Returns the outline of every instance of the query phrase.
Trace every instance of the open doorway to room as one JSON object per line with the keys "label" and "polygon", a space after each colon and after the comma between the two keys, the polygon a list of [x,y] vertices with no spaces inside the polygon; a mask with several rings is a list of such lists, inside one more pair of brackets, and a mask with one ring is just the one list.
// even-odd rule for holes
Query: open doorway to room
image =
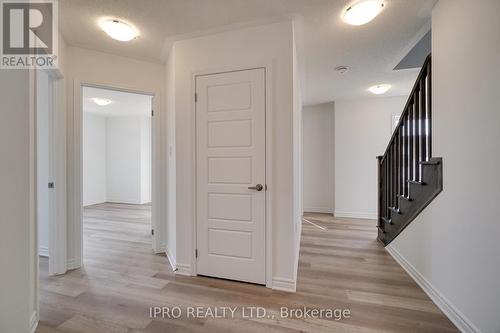
{"label": "open doorway to room", "polygon": [[104,258],[110,266],[117,263],[109,253],[127,255],[150,253],[152,246],[152,220],[151,216],[152,188],[152,107],[153,97],[149,95],[102,88],[82,86],[82,100],[83,122],[82,131],[83,217],[83,263],[88,266],[95,262],[102,263]]}

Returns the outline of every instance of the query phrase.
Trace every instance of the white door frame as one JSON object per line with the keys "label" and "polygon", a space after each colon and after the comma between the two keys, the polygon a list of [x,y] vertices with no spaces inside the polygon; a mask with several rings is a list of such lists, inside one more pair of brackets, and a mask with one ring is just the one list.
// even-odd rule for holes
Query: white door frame
{"label": "white door frame", "polygon": [[265,241],[266,247],[265,255],[266,279],[266,288],[272,288],[272,213],[273,209],[272,202],[272,195],[273,191],[272,180],[272,125],[273,105],[272,101],[273,73],[273,61],[242,66],[230,66],[204,70],[197,70],[192,72],[191,100],[192,120],[191,127],[192,139],[192,174],[193,184],[192,188],[193,216],[191,242],[192,246],[191,263],[191,275],[197,275],[197,260],[195,251],[197,247],[197,202],[196,198],[197,194],[197,181],[196,176],[197,172],[196,159],[197,161],[196,140],[196,103],[194,98],[196,90],[196,80],[197,76],[201,76],[256,69],[262,68],[265,72],[265,128],[266,137],[265,140],[265,164],[266,182],[267,190],[265,191],[266,213],[265,229],[266,233]]}
{"label": "white door frame", "polygon": [[49,147],[50,151],[49,162],[49,180],[54,183],[54,188],[49,190],[49,250],[49,275],[62,274],[66,272],[67,243],[66,204],[66,120],[65,95],[64,90],[65,84],[65,80],[60,69],[54,70],[47,70],[49,77],[49,115]]}
{"label": "white door frame", "polygon": [[[49,217],[48,222],[48,251],[49,275],[64,274],[66,271],[66,257],[67,253],[66,238],[66,232],[67,228],[66,219],[66,122],[65,94],[64,92],[65,84],[65,79],[60,69],[40,69],[47,73],[48,79],[48,107],[49,111],[48,128],[49,140],[48,144],[49,152],[49,181],[54,183],[55,187],[48,192],[49,196],[48,200],[49,204],[48,211]],[[39,251],[38,242],[37,240],[36,253],[38,259]],[[35,168],[38,169],[38,157],[35,162]],[[36,75],[37,75],[35,70],[35,85],[37,84]],[[38,145],[37,139],[35,135],[35,145]],[[37,222],[37,233],[39,227]]]}
{"label": "white door frame", "polygon": [[73,153],[72,157],[74,162],[72,170],[74,175],[73,180],[73,190],[70,196],[73,216],[68,217],[73,221],[74,229],[73,237],[74,243],[75,262],[68,263],[69,268],[77,268],[83,266],[83,151],[82,147],[83,141],[82,131],[83,127],[83,114],[82,91],[84,87],[91,87],[146,95],[153,96],[152,108],[156,111],[151,119],[152,123],[152,149],[151,153],[152,159],[152,174],[151,179],[152,191],[151,195],[152,215],[151,221],[152,227],[155,231],[152,240],[152,249],[154,253],[160,253],[164,251],[161,241],[162,221],[164,221],[160,202],[162,197],[161,194],[161,164],[161,109],[160,92],[142,89],[141,87],[127,86],[120,84],[101,82],[86,81],[75,79],[73,83],[73,108],[74,112],[73,121]]}

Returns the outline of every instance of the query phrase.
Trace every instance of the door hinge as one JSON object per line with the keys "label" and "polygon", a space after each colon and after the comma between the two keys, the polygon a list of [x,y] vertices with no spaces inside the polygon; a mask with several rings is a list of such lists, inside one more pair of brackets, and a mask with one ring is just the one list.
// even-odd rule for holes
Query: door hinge
{"label": "door hinge", "polygon": [[151,115],[153,118],[154,114],[154,110],[151,110]]}
{"label": "door hinge", "polygon": [[195,249],[195,258],[198,258],[198,249]]}
{"label": "door hinge", "polygon": [[194,101],[197,102],[198,100],[198,96],[196,92],[194,95]]}
{"label": "door hinge", "polygon": [[151,229],[151,235],[154,235],[154,229]]}

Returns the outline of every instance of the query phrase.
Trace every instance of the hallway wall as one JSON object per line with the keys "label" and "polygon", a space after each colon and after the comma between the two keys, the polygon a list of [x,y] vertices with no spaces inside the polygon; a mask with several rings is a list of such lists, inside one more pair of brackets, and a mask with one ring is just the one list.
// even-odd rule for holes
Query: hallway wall
{"label": "hallway wall", "polygon": [[304,179],[303,189],[304,211],[309,212],[329,213],[333,214],[334,210],[334,106],[334,102],[304,107],[303,112],[303,181]]}
{"label": "hallway wall", "polygon": [[358,100],[343,100],[335,102],[335,216],[340,217],[364,218],[377,219],[377,170],[376,156],[383,155],[392,134],[392,115],[401,115],[408,96],[400,97],[376,97]]}
{"label": "hallway wall", "polygon": [[0,164],[0,181],[2,185],[0,189],[0,266],[2,267],[1,280],[0,315],[0,332],[30,332],[35,328],[31,325],[36,323],[37,315],[37,266],[38,260],[36,256],[35,193],[35,156],[34,125],[35,113],[33,93],[34,79],[27,70],[2,70],[0,77],[0,99],[2,103],[2,108],[0,114],[0,152],[9,158],[3,158]]}
{"label": "hallway wall", "polygon": [[291,290],[295,288],[295,273],[297,245],[298,221],[294,220],[298,207],[294,200],[294,188],[300,180],[294,178],[294,149],[293,145],[294,135],[298,134],[294,129],[294,105],[296,111],[301,109],[294,102],[294,97],[293,27],[291,22],[282,22],[269,25],[247,28],[179,41],[174,44],[170,54],[176,60],[173,65],[175,82],[175,88],[173,92],[174,110],[175,124],[170,123],[169,130],[175,132],[176,153],[175,157],[176,169],[176,197],[171,199],[176,206],[176,216],[174,221],[177,235],[176,252],[177,267],[182,274],[190,274],[194,269],[194,246],[193,242],[194,210],[193,192],[194,188],[193,171],[195,167],[193,157],[194,127],[193,90],[193,74],[202,71],[215,71],[240,69],[271,65],[273,70],[269,75],[268,80],[272,93],[272,124],[270,141],[272,146],[272,186],[269,190],[272,200],[273,259],[271,273],[276,280],[276,287],[287,288]]}
{"label": "hallway wall", "polygon": [[81,151],[75,148],[75,138],[80,137],[80,129],[74,125],[81,125],[81,119],[77,118],[79,103],[74,100],[80,97],[81,93],[77,85],[81,83],[90,83],[156,93],[154,101],[155,119],[153,131],[158,131],[161,138],[160,142],[152,141],[152,148],[158,158],[153,164],[152,168],[157,182],[153,184],[152,192],[157,194],[157,205],[153,205],[152,212],[153,220],[159,222],[155,229],[155,233],[160,240],[154,244],[156,251],[164,251],[166,234],[163,223],[166,212],[165,207],[166,198],[163,191],[166,187],[166,148],[164,144],[166,140],[166,119],[164,115],[165,105],[164,75],[165,69],[163,65],[109,54],[71,46],[66,49],[66,76],[67,88],[66,92],[68,112],[67,122],[68,148],[67,166],[68,170],[68,195],[73,201],[68,202],[68,257],[69,267],[79,267],[81,263],[82,244],[75,236],[81,224],[81,208],[79,204],[81,196],[77,182],[76,173],[79,169]]}
{"label": "hallway wall", "polygon": [[389,246],[446,313],[463,332],[475,332],[494,333],[500,332],[500,282],[500,244],[499,240],[500,230],[499,216],[500,180],[498,173],[500,169],[500,106],[499,89],[500,67],[500,21],[498,17],[500,2],[496,0],[473,2],[466,0],[440,0],[434,8],[432,25],[433,125],[433,155],[443,158],[443,191]]}

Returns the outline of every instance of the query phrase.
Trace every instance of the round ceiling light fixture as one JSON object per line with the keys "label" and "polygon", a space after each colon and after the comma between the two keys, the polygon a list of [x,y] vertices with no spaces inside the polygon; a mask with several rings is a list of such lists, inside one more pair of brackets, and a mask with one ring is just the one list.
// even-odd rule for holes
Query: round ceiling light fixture
{"label": "round ceiling light fixture", "polygon": [[384,0],[360,0],[351,4],[343,13],[342,17],[344,21],[349,24],[357,26],[365,24],[369,22],[379,15],[384,7]]}
{"label": "round ceiling light fixture", "polygon": [[90,99],[96,104],[100,106],[106,106],[112,103],[112,101],[108,99],[94,97]]}
{"label": "round ceiling light fixture", "polygon": [[349,70],[350,69],[346,66],[336,66],[334,70],[340,74],[342,74],[342,75],[348,72]]}
{"label": "round ceiling light fixture", "polygon": [[379,84],[373,86],[368,89],[371,92],[378,95],[386,93],[387,91],[391,89],[392,86],[389,84]]}
{"label": "round ceiling light fixture", "polygon": [[102,19],[99,23],[99,25],[104,32],[109,36],[114,39],[120,41],[129,41],[135,38],[139,35],[139,31],[132,25],[117,19]]}

